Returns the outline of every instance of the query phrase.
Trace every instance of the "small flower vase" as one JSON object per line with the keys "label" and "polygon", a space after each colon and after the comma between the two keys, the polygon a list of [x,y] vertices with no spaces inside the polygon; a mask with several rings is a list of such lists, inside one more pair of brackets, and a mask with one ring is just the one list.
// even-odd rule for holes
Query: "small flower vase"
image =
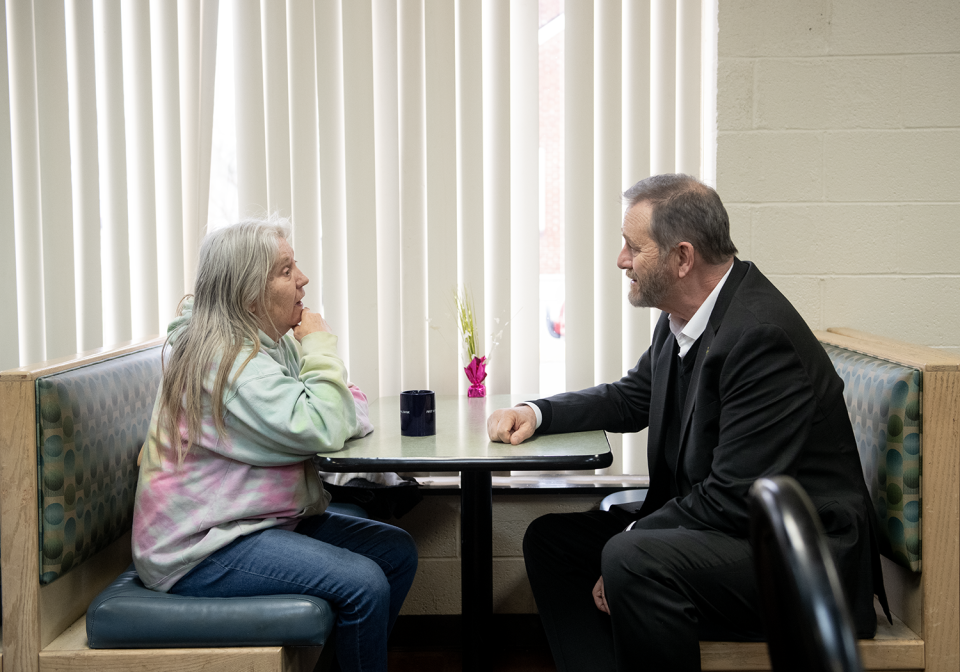
{"label": "small flower vase", "polygon": [[483,383],[486,377],[486,357],[479,357],[474,356],[468,366],[464,367],[464,371],[471,384],[468,390],[468,398],[478,398],[486,396],[486,389]]}

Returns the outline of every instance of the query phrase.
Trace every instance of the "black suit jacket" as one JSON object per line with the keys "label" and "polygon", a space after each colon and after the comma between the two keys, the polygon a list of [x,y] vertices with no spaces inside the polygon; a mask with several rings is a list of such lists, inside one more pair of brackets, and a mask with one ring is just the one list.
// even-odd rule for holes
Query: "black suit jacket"
{"label": "black suit jacket", "polygon": [[[600,429],[621,433],[648,429],[650,489],[634,528],[660,529],[678,527],[720,531],[743,539],[749,536],[748,489],[758,477],[786,474],[796,478],[808,493],[818,511],[834,555],[856,623],[874,622],[873,597],[875,591],[886,609],[876,541],[876,519],[864,481],[855,440],[842,394],[843,383],[821,345],[792,305],[753,264],[736,259],[700,341],[681,418],[679,452],[671,454],[676,463],[668,463],[664,421],[674,341],[665,313],[657,324],[650,348],[620,381],[536,401],[543,417],[539,434]],[[676,478],[674,493],[671,497],[671,478]]]}

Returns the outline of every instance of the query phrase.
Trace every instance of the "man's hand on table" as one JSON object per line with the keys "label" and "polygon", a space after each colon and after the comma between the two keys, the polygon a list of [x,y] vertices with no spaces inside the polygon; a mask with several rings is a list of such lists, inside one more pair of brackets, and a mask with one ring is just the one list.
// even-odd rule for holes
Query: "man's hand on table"
{"label": "man's hand on table", "polygon": [[488,435],[491,441],[506,443],[517,445],[532,436],[536,429],[536,414],[530,406],[524,404],[513,408],[496,410],[488,418],[487,423]]}

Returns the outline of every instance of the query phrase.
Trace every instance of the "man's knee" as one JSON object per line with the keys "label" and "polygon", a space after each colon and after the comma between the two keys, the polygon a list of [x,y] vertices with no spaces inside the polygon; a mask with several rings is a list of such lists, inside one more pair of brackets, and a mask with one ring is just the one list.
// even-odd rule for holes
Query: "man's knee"
{"label": "man's knee", "polygon": [[523,540],[523,554],[526,559],[538,558],[551,552],[550,548],[555,541],[558,530],[562,526],[559,522],[562,514],[551,513],[540,517],[532,521],[527,528]]}
{"label": "man's knee", "polygon": [[656,541],[643,539],[641,535],[620,533],[611,538],[604,547],[601,558],[601,571],[605,586],[610,591],[621,590],[634,583],[649,580],[660,582],[664,577],[664,568],[662,559],[656,550]]}

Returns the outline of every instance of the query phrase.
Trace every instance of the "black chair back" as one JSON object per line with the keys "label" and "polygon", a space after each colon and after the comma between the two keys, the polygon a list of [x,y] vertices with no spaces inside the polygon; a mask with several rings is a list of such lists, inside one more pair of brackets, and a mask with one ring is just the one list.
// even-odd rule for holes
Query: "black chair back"
{"label": "black chair back", "polygon": [[801,486],[789,476],[758,479],[751,489],[751,538],[772,667],[776,671],[860,672],[862,668],[852,622],[833,559],[825,538],[817,512]]}

